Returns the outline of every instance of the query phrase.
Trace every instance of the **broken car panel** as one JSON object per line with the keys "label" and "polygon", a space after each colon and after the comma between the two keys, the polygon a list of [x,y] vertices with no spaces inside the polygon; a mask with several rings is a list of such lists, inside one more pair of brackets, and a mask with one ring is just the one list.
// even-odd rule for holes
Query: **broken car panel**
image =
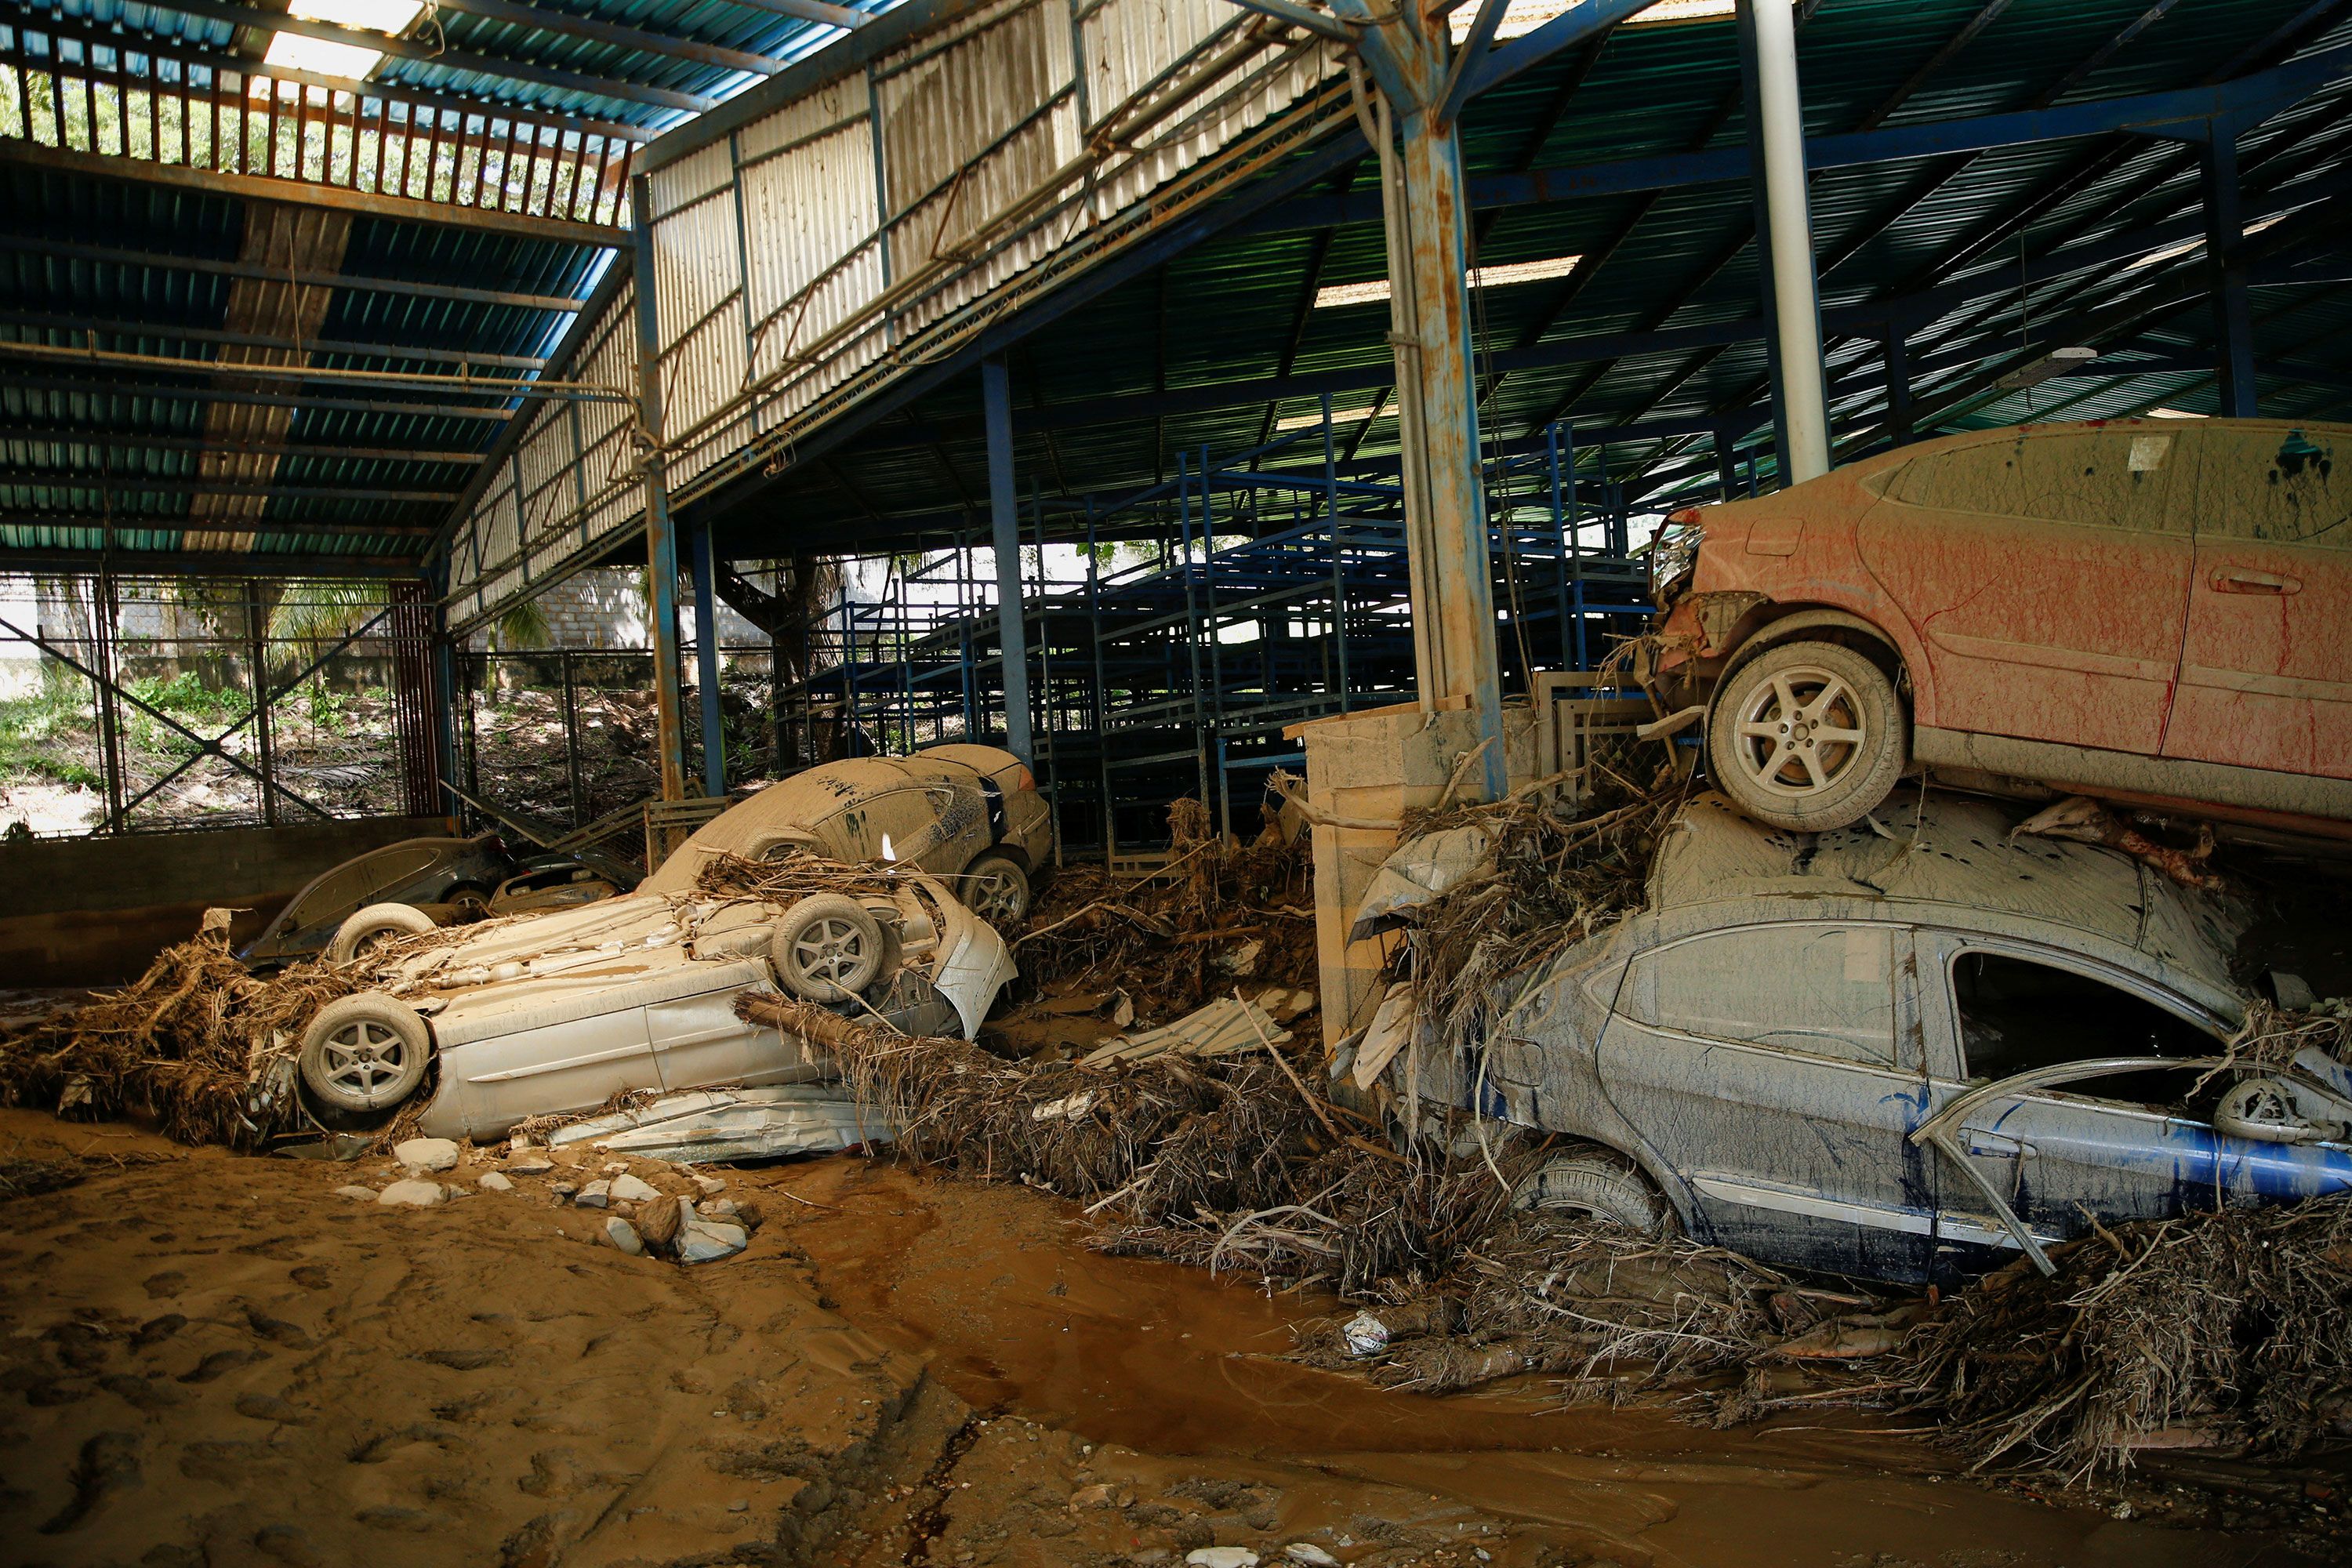
{"label": "broken car panel", "polygon": [[2201,1082],[2242,1015],[2228,963],[2246,911],[2109,848],[2011,835],[2009,814],[1981,800],[1900,800],[1880,823],[1811,836],[1770,830],[1708,795],[1685,809],[1654,863],[1646,910],[1565,952],[1522,984],[1486,1039],[1448,1052],[1421,1038],[1423,1094],[1610,1149],[1638,1166],[1695,1237],[1783,1265],[1900,1280],[1942,1279],[1979,1269],[2021,1246],[2079,1236],[2091,1223],[2167,1216],[2215,1204],[2289,1200],[2352,1188],[2352,1150],[2333,1136],[2352,1115],[2352,1078],[2332,1063],[2298,1063],[2294,1096],[2227,1104],[2230,1074]]}

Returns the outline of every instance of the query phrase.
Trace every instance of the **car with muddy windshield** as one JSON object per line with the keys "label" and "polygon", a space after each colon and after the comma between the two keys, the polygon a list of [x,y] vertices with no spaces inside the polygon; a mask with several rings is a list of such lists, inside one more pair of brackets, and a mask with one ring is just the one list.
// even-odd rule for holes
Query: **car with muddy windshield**
{"label": "car with muddy windshield", "polygon": [[1713,784],[1759,822],[1808,831],[1860,821],[1906,772],[1924,766],[1965,786],[2012,791],[2021,783],[2342,838],[2352,828],[2352,426],[2219,417],[2032,425],[1975,432],[1901,447],[1772,495],[1674,513],[1654,553],[1654,578],[1664,616],[1645,679],[1675,720],[1698,725]]}
{"label": "car with muddy windshield", "polygon": [[989,921],[1015,922],[1027,912],[1034,881],[1053,863],[1051,811],[1025,764],[1009,750],[954,742],[900,756],[854,758],[814,766],[759,791],[696,831],[642,886],[648,891],[683,893],[716,856],[758,861],[806,851],[845,863],[908,866],[946,881],[971,911]]}
{"label": "car with muddy windshield", "polygon": [[322,1123],[347,1128],[379,1124],[431,1085],[420,1125],[429,1136],[492,1138],[531,1118],[590,1113],[622,1095],[722,1086],[753,1088],[814,1082],[833,1075],[830,1061],[807,1043],[739,1016],[735,1004],[746,991],[776,991],[916,1035],[973,1034],[1014,969],[1005,942],[937,879],[912,869],[861,875],[818,866],[804,894],[779,892],[773,878],[751,892],[646,890],[559,912],[408,936],[362,954],[372,988],[327,1004],[308,1026],[291,1066],[303,1102]]}
{"label": "car with muddy windshield", "polygon": [[1880,823],[1807,836],[1761,826],[1712,794],[1686,806],[1654,860],[1643,910],[1513,981],[1486,1037],[1449,1047],[1421,1039],[1422,1094],[1566,1141],[1522,1194],[1524,1201],[1581,1210],[1654,1232],[1668,1228],[1780,1265],[1899,1281],[1950,1280],[2105,1224],[2352,1190],[2352,1069],[2316,1048],[2281,1061],[2221,1063],[2246,1005],[2231,966],[2247,911],[2226,897],[2177,884],[2143,861],[2098,845],[2012,834],[2016,814],[1992,800],[1899,797]]}

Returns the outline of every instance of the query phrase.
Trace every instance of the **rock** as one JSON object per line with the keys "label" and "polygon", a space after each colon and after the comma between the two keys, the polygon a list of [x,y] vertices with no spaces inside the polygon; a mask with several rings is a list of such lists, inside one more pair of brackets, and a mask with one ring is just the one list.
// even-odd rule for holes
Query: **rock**
{"label": "rock", "polygon": [[1117,1509],[1125,1507],[1134,1500],[1130,1489],[1108,1483],[1097,1483],[1078,1489],[1069,1499],[1068,1506],[1072,1510]]}
{"label": "rock", "polygon": [[508,1143],[508,1151],[510,1155],[521,1155],[534,1148],[534,1142],[528,1133],[517,1132],[510,1135]]}
{"label": "rock", "polygon": [[628,1168],[626,1161],[613,1161],[605,1163],[602,1168],[604,1174],[609,1177],[625,1173]]}
{"label": "rock", "polygon": [[574,1205],[585,1208],[605,1208],[610,1204],[610,1183],[604,1180],[597,1180],[588,1184],[578,1191],[572,1200]]}
{"label": "rock", "polygon": [[503,1167],[507,1173],[514,1175],[542,1175],[555,1169],[555,1163],[542,1152],[533,1152],[509,1159]]}
{"label": "rock", "polygon": [[373,1202],[377,1200],[378,1194],[375,1189],[360,1184],[344,1184],[334,1189],[336,1195]]}
{"label": "rock", "polygon": [[482,1189],[496,1192],[514,1191],[515,1184],[509,1177],[499,1172],[493,1171],[479,1176],[478,1184]]}
{"label": "rock", "polygon": [[698,1205],[698,1213],[706,1217],[734,1216],[739,1211],[739,1206],[733,1199],[720,1198],[714,1201],[707,1202]]}
{"label": "rock", "polygon": [[724,1222],[690,1218],[683,1223],[677,1237],[677,1248],[681,1261],[690,1264],[705,1263],[722,1259],[744,1249],[749,1240],[748,1233],[740,1226]]}
{"label": "rock", "polygon": [[1304,1565],[1304,1568],[1341,1568],[1340,1561],[1320,1546],[1306,1542],[1296,1542],[1285,1546],[1284,1555],[1289,1562]]}
{"label": "rock", "polygon": [[613,1247],[630,1256],[636,1257],[645,1255],[645,1247],[636,1230],[628,1220],[615,1215],[605,1220],[603,1229],[605,1238]]}
{"label": "rock", "polygon": [[681,1210],[686,1206],[679,1199],[665,1197],[642,1205],[635,1217],[635,1226],[642,1238],[648,1246],[658,1250],[667,1250],[674,1243],[683,1224]]}
{"label": "rock", "polygon": [[722,1179],[693,1173],[690,1177],[703,1196],[714,1196],[725,1190],[727,1184]]}
{"label": "rock", "polygon": [[623,1174],[614,1178],[609,1184],[609,1195],[614,1202],[647,1203],[662,1195],[659,1190],[649,1184],[631,1174]]}
{"label": "rock", "polygon": [[401,1205],[422,1207],[437,1206],[445,1202],[446,1194],[441,1184],[423,1180],[408,1179],[393,1183],[377,1194],[377,1202],[385,1205]]}
{"label": "rock", "polygon": [[550,1191],[558,1200],[569,1200],[579,1191],[578,1187],[573,1184],[566,1182],[557,1182],[550,1184]]}
{"label": "rock", "polygon": [[415,1138],[404,1141],[395,1146],[393,1152],[403,1166],[412,1172],[440,1172],[454,1169],[460,1160],[460,1149],[454,1141],[436,1138]]}
{"label": "rock", "polygon": [[1191,1568],[1257,1568],[1261,1559],[1254,1550],[1241,1546],[1212,1546],[1195,1549],[1188,1552],[1183,1561]]}

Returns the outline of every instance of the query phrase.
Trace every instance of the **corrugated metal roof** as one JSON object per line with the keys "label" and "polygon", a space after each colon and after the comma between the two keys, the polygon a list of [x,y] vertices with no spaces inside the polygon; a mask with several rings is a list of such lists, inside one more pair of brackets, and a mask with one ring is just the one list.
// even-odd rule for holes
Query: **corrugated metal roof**
{"label": "corrugated metal roof", "polygon": [[[1851,319],[1934,286],[1974,278],[1985,297],[1910,329],[1916,398],[1975,384],[1984,361],[2079,330],[2105,349],[2145,342],[2148,358],[2211,362],[2210,332],[2193,255],[2130,278],[2187,301],[2153,320],[2110,323],[2100,303],[2117,289],[2063,279],[2037,282],[2020,322],[2015,237],[1951,258],[2022,211],[2029,259],[2057,247],[2196,219],[2195,158],[2175,142],[2104,136],[1816,173],[1811,187],[1837,407],[1843,421],[1875,420],[1884,404],[1882,353]],[[1386,269],[1376,223],[1323,231],[1269,228],[1202,245],[1031,339],[1013,353],[1017,418],[1054,427],[1019,439],[1023,493],[1114,496],[1167,474],[1173,447],[1248,448],[1265,437],[1269,410],[1263,401],[1122,413],[1121,404],[1271,379],[1296,336],[1293,375],[1345,377],[1337,407],[1370,405],[1387,381],[1386,305],[1305,310],[1307,269],[1320,252],[1324,284],[1374,279]],[[1754,325],[1759,300],[1748,187],[1731,182],[1480,212],[1478,260],[1496,264],[1574,255],[1607,258],[1573,278],[1483,289],[1483,346],[1554,359],[1490,381],[1481,421],[1488,436],[1518,440],[1558,416],[1592,432],[1657,421],[1754,420],[1766,393],[1761,338],[1693,347],[1633,344],[1614,359],[1569,358],[1580,339]],[[1810,135],[1823,136],[2180,89],[2352,37],[2297,0],[2174,5],[2149,22],[2147,0],[2011,7],[1900,97],[1895,91],[1984,10],[1983,0],[1826,0],[1807,17],[1799,38]],[[1470,178],[1742,145],[1737,55],[1728,22],[1617,31],[1591,65],[1575,49],[1475,103],[1463,127]],[[967,377],[924,397],[740,510],[740,552],[781,550],[795,536],[890,544],[901,531],[986,521],[977,389]],[[2344,307],[2326,283],[2254,291],[2266,411],[2343,414],[2352,395],[2323,333]],[[2339,167],[2352,128],[2339,88],[2243,138],[2250,217],[2283,174]],[[2173,374],[2050,382],[2032,395],[2033,415],[2122,412],[2159,399],[2210,409],[2211,375]],[[1637,487],[1713,479],[1709,437],[1612,441],[1611,472]],[[1977,394],[1945,413],[1947,425],[1979,426],[2028,416],[2023,395]],[[1394,451],[1393,419],[1374,424],[1355,455],[1374,459]],[[1347,186],[1359,196],[1375,190],[1369,159]],[[1284,398],[1274,414],[1309,414],[1315,398]],[[2277,29],[2299,18],[2317,24],[2283,41]]]}

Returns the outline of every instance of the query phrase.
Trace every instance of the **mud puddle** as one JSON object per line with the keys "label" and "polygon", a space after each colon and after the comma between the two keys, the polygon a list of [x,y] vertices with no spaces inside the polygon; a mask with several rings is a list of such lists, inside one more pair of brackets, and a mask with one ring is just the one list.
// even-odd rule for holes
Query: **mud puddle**
{"label": "mud puddle", "polygon": [[1444,1399],[1400,1394],[1281,1361],[1294,1322],[1333,1310],[1330,1298],[1267,1299],[1250,1285],[1189,1268],[1089,1252],[1071,1205],[1018,1187],[922,1180],[896,1166],[842,1159],[772,1173],[770,1190],[788,1192],[790,1244],[813,1263],[827,1305],[882,1342],[928,1359],[932,1375],[970,1405],[1105,1447],[1088,1473],[1161,1485],[1193,1461],[1281,1491],[1286,1509],[1361,1521],[1367,1509],[1459,1510],[1455,1531],[1527,1527],[1555,1544],[1527,1561],[1670,1565],[1993,1568],[2290,1564],[2320,1561],[2251,1533],[2165,1528],[2080,1507],[2053,1507],[1975,1483],[1882,1413],[1851,1411],[1717,1434],[1652,1412],[1553,1409],[1545,1382]]}

